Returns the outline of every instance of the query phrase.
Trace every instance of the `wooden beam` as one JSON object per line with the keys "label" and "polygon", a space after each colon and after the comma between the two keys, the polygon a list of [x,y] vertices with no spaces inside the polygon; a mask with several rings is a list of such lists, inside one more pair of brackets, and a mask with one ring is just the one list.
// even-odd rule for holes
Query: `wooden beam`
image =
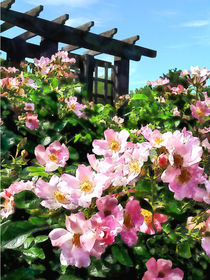
{"label": "wooden beam", "polygon": [[[140,36],[138,35],[122,40],[122,42],[125,42],[132,45],[135,44],[136,41],[139,40]],[[86,54],[92,55],[94,56],[102,54],[102,53],[97,51],[93,51],[89,50],[89,51],[83,53]],[[101,33],[100,35],[102,35]]]}
{"label": "wooden beam", "polygon": [[16,0],[4,0],[6,1],[2,1],[0,4],[1,7],[3,8],[10,9],[12,5],[15,1]]}
{"label": "wooden beam", "polygon": [[[25,14],[30,15],[34,17],[40,16],[39,15],[42,10],[43,12],[43,6],[41,5],[38,6],[26,12]],[[1,32],[3,32],[15,26],[17,24],[12,24],[6,21],[5,23],[1,24],[0,28]]]}
{"label": "wooden beam", "polygon": [[[117,28],[113,28],[113,29],[100,33],[99,35],[106,37],[111,38],[117,33]],[[83,55],[87,55],[86,54],[94,56],[95,55],[101,54],[101,52],[89,50],[89,51],[84,52]]]}
{"label": "wooden beam", "polygon": [[2,16],[2,20],[6,21],[12,24],[37,34],[46,38],[49,40],[56,41],[81,47],[102,52],[108,54],[124,58],[139,61],[141,56],[154,57],[156,56],[156,51],[138,46],[132,45],[121,41],[87,32],[53,22],[38,18],[35,18],[29,15],[14,11],[8,10],[1,8]]}
{"label": "wooden beam", "polygon": [[[94,21],[91,21],[87,23],[77,27],[77,29],[83,30],[84,31],[88,31],[90,30],[93,25],[94,27]],[[64,47],[63,46],[62,51],[69,51],[67,52],[75,50],[79,48],[78,46],[69,45]]]}
{"label": "wooden beam", "polygon": [[[33,44],[29,43],[25,43],[26,48],[24,49],[25,53],[25,57],[32,58],[39,58],[40,56],[40,46]],[[14,44],[14,39],[10,39],[5,37],[1,37],[1,50],[2,50],[8,53],[11,52],[12,49]]]}
{"label": "wooden beam", "polygon": [[[27,31],[23,33],[22,34],[15,37],[16,38],[21,38],[25,40],[27,40],[36,36],[38,35],[34,33],[29,31]],[[65,14],[61,16],[51,21],[61,24],[63,24],[69,19],[69,15],[67,14]]]}

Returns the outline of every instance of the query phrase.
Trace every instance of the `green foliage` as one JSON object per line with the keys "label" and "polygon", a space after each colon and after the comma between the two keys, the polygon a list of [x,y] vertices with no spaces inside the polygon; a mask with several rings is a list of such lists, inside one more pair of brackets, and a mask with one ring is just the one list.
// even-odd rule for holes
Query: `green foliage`
{"label": "green foliage", "polygon": [[[162,77],[169,78],[171,87],[181,84],[188,89],[187,94],[182,94],[175,96],[157,88],[145,87],[130,93],[130,99],[122,98],[114,105],[90,104],[86,99],[87,95],[86,91],[77,92],[77,88],[83,86],[72,80],[66,80],[55,76],[39,75],[35,72],[29,73],[24,72],[25,77],[32,79],[39,86],[36,90],[25,85],[21,86],[26,96],[16,94],[11,89],[9,97],[2,97],[2,124],[0,130],[2,141],[1,155],[3,159],[2,164],[1,177],[2,189],[6,189],[17,180],[31,181],[35,184],[39,178],[47,182],[51,179],[52,173],[45,171],[45,166],[39,165],[34,155],[34,148],[40,144],[46,147],[56,139],[67,146],[69,151],[69,159],[65,167],[60,167],[53,173],[60,176],[65,173],[74,175],[79,164],[87,164],[87,153],[92,153],[92,143],[94,139],[104,139],[104,130],[111,127],[116,131],[126,128],[130,133],[130,140],[135,143],[144,141],[143,135],[131,131],[135,129],[139,130],[143,126],[149,125],[153,129],[157,128],[162,132],[180,130],[185,127],[198,137],[197,130],[204,128],[204,124],[200,124],[192,117],[190,106],[195,98],[195,94],[186,79],[180,77],[181,70],[174,69]],[[168,221],[162,225],[162,231],[152,235],[139,233],[139,239],[136,245],[129,247],[119,238],[115,237],[115,243],[107,248],[101,259],[91,258],[91,265],[87,268],[78,269],[74,267],[60,265],[59,256],[60,250],[52,248],[48,235],[53,228],[65,228],[65,217],[77,212],[64,209],[50,210],[40,205],[41,200],[32,191],[23,191],[14,195],[14,200],[16,212],[5,222],[1,226],[2,253],[5,260],[4,273],[1,279],[46,279],[51,272],[56,279],[62,280],[71,279],[75,280],[88,279],[141,279],[146,269],[145,264],[151,257],[169,259],[173,262],[173,267],[179,267],[185,271],[185,280],[205,280],[207,268],[210,262],[201,249],[199,231],[195,230],[190,233],[186,228],[186,224],[188,216],[195,216],[205,210],[201,204],[187,200],[179,201],[174,199],[174,195],[168,188],[167,184],[158,181],[160,174],[153,174],[149,165],[159,155],[153,148],[145,165],[145,169],[140,175],[140,179],[128,188],[122,186],[114,191],[119,194],[124,193],[119,199],[120,203],[124,207],[129,196],[133,195],[139,202],[142,208],[152,213],[161,213],[169,216]],[[34,114],[38,114],[39,128],[34,131],[26,127],[24,119],[26,113],[24,109],[25,102],[32,102],[35,106]],[[76,95],[81,103],[86,104],[85,118],[80,118],[71,110],[67,106],[64,100]],[[85,216],[89,217],[97,211],[94,199],[92,205],[84,210]],[[114,116],[122,118],[124,122],[120,123],[112,120]],[[173,111],[176,107],[180,111],[180,115],[175,116]],[[102,93],[104,84],[99,82],[99,87]],[[207,170],[207,159],[203,163],[203,167]],[[204,90],[209,92],[209,86]],[[25,157],[23,151],[28,152]],[[109,190],[104,190],[107,195]]]}

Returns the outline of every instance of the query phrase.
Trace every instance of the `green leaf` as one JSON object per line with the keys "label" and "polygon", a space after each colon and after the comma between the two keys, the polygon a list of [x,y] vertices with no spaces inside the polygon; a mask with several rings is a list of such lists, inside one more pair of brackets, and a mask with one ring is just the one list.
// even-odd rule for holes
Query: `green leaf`
{"label": "green leaf", "polygon": [[70,146],[69,148],[68,146],[69,150],[69,158],[73,160],[78,160],[79,159],[79,155],[76,149]]}
{"label": "green leaf", "polygon": [[37,197],[33,192],[29,191],[23,191],[19,193],[14,195],[14,199],[15,203],[18,208],[30,209],[39,208],[40,206],[40,202],[41,202],[40,198]]}
{"label": "green leaf", "polygon": [[28,249],[34,240],[34,237],[30,237],[25,240],[23,245],[24,249]]}
{"label": "green leaf", "polygon": [[26,221],[21,221],[17,222],[11,221],[7,221],[1,225],[1,235],[2,247],[10,249],[13,249],[18,247],[22,245],[27,238],[35,228],[35,226],[30,223]]}
{"label": "green leaf", "polygon": [[126,266],[132,267],[133,266],[133,262],[128,253],[128,251],[125,247],[116,245],[115,245],[111,247],[111,250],[113,255],[117,260],[120,263]]}
{"label": "green leaf", "polygon": [[27,256],[28,257],[36,259],[35,258],[45,259],[45,255],[43,249],[41,248],[36,247],[32,247],[32,248],[25,250],[23,250],[23,254]]}
{"label": "green leaf", "polygon": [[143,179],[141,179],[136,183],[135,187],[137,192],[141,193],[142,192],[151,192],[151,181]]}
{"label": "green leaf", "polygon": [[30,172],[34,172],[32,173],[39,172],[45,171],[45,167],[33,166],[29,166],[31,167],[27,167],[27,171]]}
{"label": "green leaf", "polygon": [[34,239],[35,243],[41,243],[47,240],[48,238],[48,236],[46,235],[42,235],[35,237],[35,241]]}
{"label": "green leaf", "polygon": [[177,246],[178,252],[178,253],[181,257],[189,259],[192,256],[191,253],[190,245],[188,241],[185,241],[183,242]]}
{"label": "green leaf", "polygon": [[29,220],[32,224],[37,225],[42,225],[46,222],[42,219],[37,217],[30,217]]}
{"label": "green leaf", "polygon": [[136,100],[139,99],[148,101],[149,99],[146,95],[142,94],[137,94],[133,96],[132,99],[132,100]]}
{"label": "green leaf", "polygon": [[52,87],[55,89],[58,85],[58,80],[55,76],[51,82]]}

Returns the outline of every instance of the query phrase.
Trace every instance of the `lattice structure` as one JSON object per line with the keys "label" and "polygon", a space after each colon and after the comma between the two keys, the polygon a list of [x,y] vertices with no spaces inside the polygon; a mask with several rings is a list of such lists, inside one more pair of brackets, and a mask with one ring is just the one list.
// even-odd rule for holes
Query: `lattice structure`
{"label": "lattice structure", "polygon": [[[79,77],[81,82],[85,84],[89,95],[89,99],[98,102],[113,104],[117,94],[120,95],[127,94],[129,87],[129,60],[139,61],[141,56],[156,57],[156,51],[135,45],[136,41],[139,40],[139,35],[122,40],[117,40],[112,38],[117,32],[117,28],[112,29],[99,34],[90,33],[91,26],[95,25],[93,21],[87,23],[76,28],[65,25],[69,17],[68,13],[51,21],[46,20],[38,17],[43,8],[41,5],[30,10],[24,13],[17,12],[10,9],[15,0],[6,0],[1,3],[1,18],[4,22],[1,26],[1,33],[15,26],[25,29],[27,31],[11,39],[1,36],[1,49],[7,53],[7,60],[13,65],[17,66],[20,62],[26,58],[39,58],[43,56],[49,57],[53,54],[58,51],[58,42],[68,44],[62,50],[68,51],[70,57],[75,57],[77,61],[77,67],[79,71]],[[105,54],[114,55],[114,63],[112,63],[94,58],[98,55]],[[28,43],[27,40],[38,35],[42,37],[40,45]],[[80,48],[90,49],[81,55],[79,55],[72,52]],[[103,79],[99,77],[98,68],[103,67],[105,75]],[[104,84],[104,88],[103,92],[99,92],[99,82]]]}

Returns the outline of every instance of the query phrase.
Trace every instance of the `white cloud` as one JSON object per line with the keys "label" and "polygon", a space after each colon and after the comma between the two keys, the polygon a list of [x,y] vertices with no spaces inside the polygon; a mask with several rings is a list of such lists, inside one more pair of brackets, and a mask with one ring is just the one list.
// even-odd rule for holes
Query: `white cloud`
{"label": "white cloud", "polygon": [[205,26],[210,24],[210,20],[196,20],[194,21],[183,23],[179,26],[186,27],[200,27]]}
{"label": "white cloud", "polygon": [[[45,0],[44,3],[44,5],[52,5],[56,6],[63,5],[74,7],[85,7],[85,8],[89,6],[98,2],[98,0]],[[38,5],[36,4],[43,4],[43,1],[37,0],[26,0],[27,3]]]}
{"label": "white cloud", "polygon": [[72,26],[72,27],[76,27],[84,24],[90,21],[94,21],[94,26],[100,27],[105,25],[104,24],[102,20],[103,19],[96,18],[96,20],[93,16],[92,18],[90,17],[77,17],[75,18],[70,18],[70,19],[66,21],[65,25]]}
{"label": "white cloud", "polygon": [[177,15],[177,12],[175,11],[166,10],[163,10],[159,11],[153,11],[153,13],[159,16],[163,16],[168,17]]}

